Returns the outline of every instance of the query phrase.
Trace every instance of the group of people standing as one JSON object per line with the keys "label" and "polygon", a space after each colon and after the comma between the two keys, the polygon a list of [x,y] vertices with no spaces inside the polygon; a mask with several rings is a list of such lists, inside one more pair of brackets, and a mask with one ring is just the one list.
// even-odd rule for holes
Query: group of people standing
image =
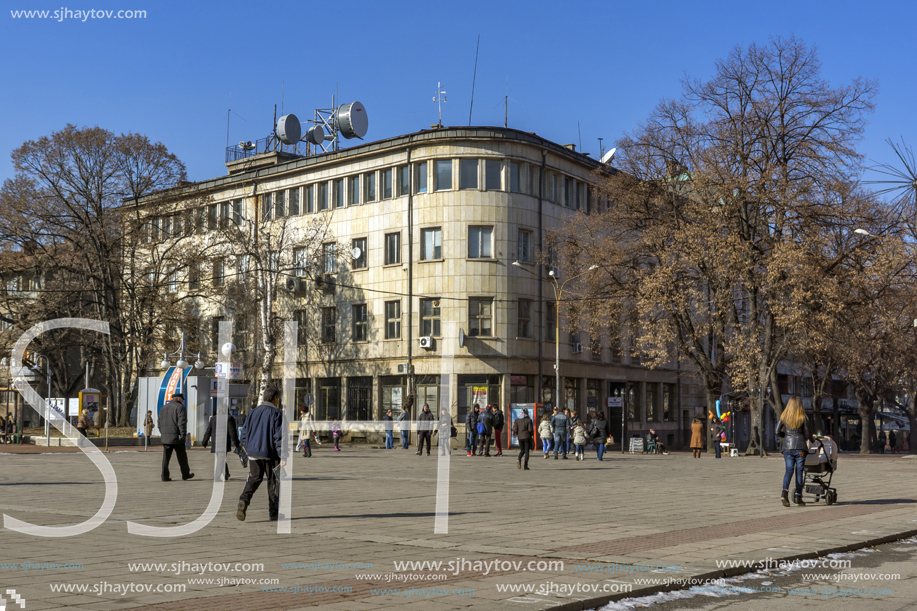
{"label": "group of people standing", "polygon": [[603,413],[599,411],[587,429],[585,425],[575,412],[567,408],[562,409],[555,406],[551,415],[546,414],[542,417],[538,431],[542,442],[544,459],[549,459],[552,446],[555,461],[561,456],[566,460],[572,444],[575,460],[585,460],[585,447],[590,440],[595,447],[597,460],[602,461],[606,447],[606,439],[608,435],[608,424]]}
{"label": "group of people standing", "polygon": [[496,456],[502,456],[502,435],[505,425],[505,417],[499,405],[486,404],[483,408],[476,403],[466,416],[466,427],[467,435],[466,452],[467,456],[483,456],[490,457],[491,444],[495,441],[496,449]]}

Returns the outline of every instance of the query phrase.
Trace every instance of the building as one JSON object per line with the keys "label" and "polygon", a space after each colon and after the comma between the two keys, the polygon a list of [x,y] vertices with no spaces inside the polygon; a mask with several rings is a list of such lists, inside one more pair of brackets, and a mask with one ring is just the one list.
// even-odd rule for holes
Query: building
{"label": "building", "polygon": [[[672,448],[687,443],[691,421],[703,404],[696,383],[681,378],[675,368],[648,370],[631,357],[629,350],[581,333],[570,333],[562,318],[559,347],[555,343],[556,308],[553,284],[539,260],[547,235],[572,215],[595,213],[601,206],[593,187],[600,164],[586,155],[533,134],[505,128],[444,128],[410,134],[325,154],[302,156],[276,151],[248,156],[239,150],[228,151],[228,174],[133,203],[148,217],[152,240],[181,239],[215,230],[221,222],[283,222],[296,230],[318,215],[326,220],[334,238],[321,246],[319,261],[306,261],[289,254],[296,276],[317,278],[321,283],[292,284],[292,291],[278,293],[278,308],[305,327],[309,315],[320,317],[322,358],[299,352],[297,402],[314,397],[316,419],[374,420],[390,408],[398,413],[415,391],[418,406],[428,402],[434,409],[445,396],[459,425],[474,403],[554,403],[556,399],[554,360],[558,348],[564,402],[585,417],[592,410],[605,409],[615,438],[620,440],[623,405],[629,413],[628,433],[643,433],[652,425]],[[196,286],[207,277],[218,292],[227,273],[245,274],[248,268],[243,260],[218,256],[186,280]],[[218,304],[201,301],[199,313],[204,323],[234,316]],[[282,375],[280,358],[274,376]],[[164,199],[180,202],[163,206]]]}

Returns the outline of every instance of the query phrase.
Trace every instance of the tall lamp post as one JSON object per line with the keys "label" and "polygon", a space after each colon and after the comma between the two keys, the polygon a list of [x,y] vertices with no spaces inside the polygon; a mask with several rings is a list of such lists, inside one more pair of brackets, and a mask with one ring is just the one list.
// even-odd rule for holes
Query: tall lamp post
{"label": "tall lamp post", "polygon": [[[50,404],[52,393],[51,387],[52,381],[50,369],[50,365],[48,357],[42,354],[33,353],[37,364],[39,360],[43,358],[45,361],[45,367],[48,386],[48,405],[51,406]],[[46,417],[44,425],[46,441],[46,447],[50,447],[50,419]]]}
{"label": "tall lamp post", "polygon": [[[553,287],[555,292],[555,311],[556,315],[555,328],[555,367],[556,373],[555,398],[554,402],[556,408],[559,404],[559,399],[561,395],[560,382],[559,332],[560,306],[563,290],[567,283],[581,277],[598,268],[598,265],[593,265],[583,272],[560,283],[558,279],[557,267],[553,265],[548,274],[553,283]],[[524,270],[534,276],[535,274],[523,267],[519,261],[514,261],[512,265]]]}

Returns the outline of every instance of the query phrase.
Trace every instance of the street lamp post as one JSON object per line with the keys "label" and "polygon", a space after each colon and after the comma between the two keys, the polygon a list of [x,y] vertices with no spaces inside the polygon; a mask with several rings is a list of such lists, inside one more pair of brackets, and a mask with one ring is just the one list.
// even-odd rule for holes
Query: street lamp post
{"label": "street lamp post", "polygon": [[[583,272],[566,280],[560,284],[557,277],[557,267],[552,267],[548,274],[553,282],[553,286],[555,293],[555,312],[556,316],[555,327],[555,389],[554,406],[558,408],[561,395],[560,380],[559,331],[560,308],[559,304],[562,297],[563,290],[567,283],[581,277],[599,267],[597,265],[593,265]],[[515,261],[511,264],[535,276],[535,274],[523,267],[519,261]]]}
{"label": "street lamp post", "polygon": [[[48,406],[51,407],[51,401],[52,391],[51,389],[52,381],[50,369],[50,363],[48,357],[42,354],[34,353],[36,364],[42,357],[45,361],[46,369],[46,375],[48,386]],[[46,441],[46,447],[50,447],[50,418],[46,416],[44,425]],[[49,412],[48,416],[50,416]]]}

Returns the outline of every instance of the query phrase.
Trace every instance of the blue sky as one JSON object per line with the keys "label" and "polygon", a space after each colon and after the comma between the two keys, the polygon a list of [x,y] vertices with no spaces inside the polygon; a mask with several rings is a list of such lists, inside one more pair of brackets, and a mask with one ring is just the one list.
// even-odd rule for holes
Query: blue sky
{"label": "blue sky", "polygon": [[[537,133],[558,143],[582,143],[582,150],[597,156],[600,136],[608,149],[624,132],[634,129],[661,99],[679,96],[683,77],[709,78],[717,58],[725,57],[733,46],[767,42],[768,37],[796,35],[819,49],[824,78],[838,86],[858,76],[876,80],[880,89],[861,151],[875,161],[892,161],[892,151],[883,141],[890,137],[917,146],[917,80],[915,76],[917,5],[909,2],[609,2],[270,2],[161,2],[149,0],[59,0],[57,4],[37,0],[3,0],[0,35],[3,94],[0,98],[0,181],[12,175],[9,153],[26,140],[49,134],[69,123],[144,134],[163,143],[186,163],[191,180],[222,176],[227,132],[227,109],[232,106],[229,142],[260,139],[270,133],[274,103],[283,106],[303,119],[312,117],[313,108],[328,108],[336,90],[341,102],[359,100],[366,106],[370,123],[367,142],[412,132],[436,123],[438,110],[432,100],[437,81],[442,81],[448,100],[443,107],[443,124],[467,126],[477,39],[480,45],[472,124],[503,125],[503,96],[509,91],[509,126]],[[13,19],[12,9],[147,10],[146,19]]]}

